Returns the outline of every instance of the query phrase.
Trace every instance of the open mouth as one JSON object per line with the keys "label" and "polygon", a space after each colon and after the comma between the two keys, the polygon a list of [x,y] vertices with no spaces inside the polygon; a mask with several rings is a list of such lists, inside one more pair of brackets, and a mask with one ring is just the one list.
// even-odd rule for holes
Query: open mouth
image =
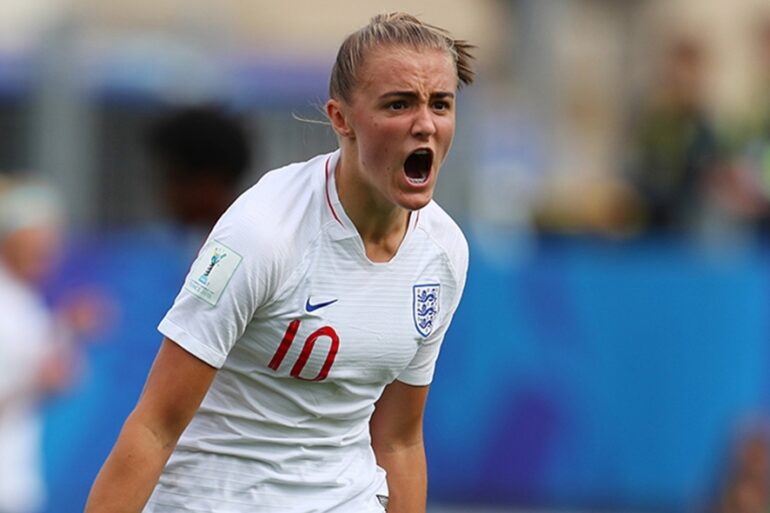
{"label": "open mouth", "polygon": [[418,149],[410,154],[407,158],[404,164],[404,168],[406,176],[409,182],[415,184],[422,184],[427,181],[431,170],[433,158],[433,152],[429,149]]}

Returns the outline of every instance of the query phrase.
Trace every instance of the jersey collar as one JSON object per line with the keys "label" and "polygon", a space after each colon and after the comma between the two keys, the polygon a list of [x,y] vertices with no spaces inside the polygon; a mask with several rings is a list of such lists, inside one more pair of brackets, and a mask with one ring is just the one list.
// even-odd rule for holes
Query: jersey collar
{"label": "jersey collar", "polygon": [[336,185],[335,170],[340,158],[340,149],[327,156],[324,167],[325,179],[324,188],[326,209],[333,221],[329,232],[333,240],[340,240],[357,236],[357,231],[354,225],[345,212],[339,199]]}
{"label": "jersey collar", "polygon": [[[329,232],[333,240],[340,240],[352,237],[358,237],[358,232],[353,223],[347,215],[340,201],[337,190],[335,174],[336,167],[339,161],[341,151],[338,149],[326,158],[324,169],[325,177],[325,198],[326,208],[330,216],[334,222]],[[419,222],[420,212],[419,210],[410,215],[407,237],[417,226]]]}

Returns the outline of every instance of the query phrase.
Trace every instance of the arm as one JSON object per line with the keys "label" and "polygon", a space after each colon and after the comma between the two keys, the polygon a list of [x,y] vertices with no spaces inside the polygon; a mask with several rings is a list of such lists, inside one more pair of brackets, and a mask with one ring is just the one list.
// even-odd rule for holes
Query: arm
{"label": "arm", "polygon": [[165,338],[150,372],[144,389],[137,405],[126,421],[113,449],[99,473],[91,490],[85,513],[139,513],[150,496],[164,466],[175,446],[179,437],[194,415],[209,388],[217,370],[187,352],[175,343]]}
{"label": "arm", "polygon": [[386,470],[389,490],[389,498],[388,513],[424,513],[426,508],[427,486],[427,473],[423,437],[423,413],[429,387],[408,385],[399,381],[395,381],[386,387],[378,402],[370,423],[372,443],[378,464]]}

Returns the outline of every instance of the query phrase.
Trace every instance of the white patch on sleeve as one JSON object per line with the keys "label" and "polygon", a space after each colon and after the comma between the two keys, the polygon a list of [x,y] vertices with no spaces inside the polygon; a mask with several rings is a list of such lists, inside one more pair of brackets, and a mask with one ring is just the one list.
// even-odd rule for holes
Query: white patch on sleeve
{"label": "white patch on sleeve", "polygon": [[208,243],[192,266],[184,287],[187,291],[212,305],[216,305],[242,259],[240,255],[231,249],[215,240]]}

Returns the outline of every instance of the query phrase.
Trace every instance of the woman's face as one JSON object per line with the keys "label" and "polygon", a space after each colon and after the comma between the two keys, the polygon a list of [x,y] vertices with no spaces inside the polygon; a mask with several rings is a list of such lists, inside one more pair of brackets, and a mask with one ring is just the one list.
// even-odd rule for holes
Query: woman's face
{"label": "woman's face", "polygon": [[420,209],[431,200],[440,168],[450,148],[455,128],[455,105],[457,85],[457,76],[454,62],[446,51],[433,49],[416,50],[408,47],[393,46],[374,49],[366,54],[350,104],[339,102],[340,110],[345,119],[343,131],[338,130],[343,139],[343,160],[352,159],[362,191],[373,205],[387,209],[396,206],[409,210]]}

